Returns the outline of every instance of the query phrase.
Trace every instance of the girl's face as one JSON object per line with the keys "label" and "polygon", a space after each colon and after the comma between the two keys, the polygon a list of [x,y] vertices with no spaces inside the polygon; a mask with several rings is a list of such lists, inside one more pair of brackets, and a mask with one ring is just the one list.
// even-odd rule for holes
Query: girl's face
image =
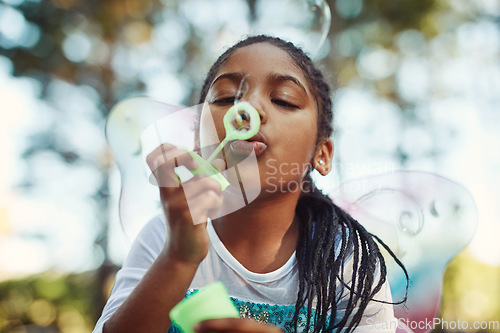
{"label": "girl's face", "polygon": [[[200,146],[205,147],[214,142],[215,134],[204,125],[214,121],[219,142],[223,140],[226,134],[223,123],[223,118],[228,109],[234,104],[235,98],[241,101],[247,101],[259,112],[261,119],[261,126],[258,134],[246,142],[230,144],[225,151],[225,157],[227,162],[253,148],[257,156],[262,191],[271,192],[287,192],[299,189],[308,167],[315,155],[317,128],[317,107],[315,99],[301,70],[287,53],[279,48],[268,43],[256,43],[236,50],[221,67],[209,89],[201,116],[200,129]],[[237,96],[240,85],[244,87],[240,96]]]}

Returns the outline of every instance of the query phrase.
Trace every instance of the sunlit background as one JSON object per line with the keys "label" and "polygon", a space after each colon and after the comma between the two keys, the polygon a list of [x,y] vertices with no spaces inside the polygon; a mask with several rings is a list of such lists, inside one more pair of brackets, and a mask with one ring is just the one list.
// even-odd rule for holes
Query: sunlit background
{"label": "sunlit background", "polygon": [[[145,95],[170,104],[194,105],[207,68],[222,49],[251,31],[272,33],[274,28],[294,34],[292,23],[302,24],[302,17],[283,13],[283,3],[298,1],[218,0],[106,0],[2,0],[0,4],[0,301],[0,332],[90,332],[105,301],[117,268],[121,263],[131,242],[122,233],[117,217],[119,174],[105,140],[104,127],[106,116],[113,105],[127,96]],[[321,66],[335,87],[336,143],[335,173],[325,186],[334,188],[342,181],[400,169],[429,171],[445,176],[466,187],[476,199],[479,223],[472,244],[451,262],[445,274],[440,316],[449,320],[500,320],[500,152],[500,3],[496,0],[345,0],[329,1],[332,25],[324,43],[318,48],[329,12],[324,11],[320,1],[304,1],[309,5],[315,21],[298,42],[312,42],[306,48]]]}

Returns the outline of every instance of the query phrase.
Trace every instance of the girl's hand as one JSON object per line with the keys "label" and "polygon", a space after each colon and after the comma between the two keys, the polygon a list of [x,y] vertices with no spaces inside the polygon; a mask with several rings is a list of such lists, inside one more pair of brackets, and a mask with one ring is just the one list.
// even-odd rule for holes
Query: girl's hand
{"label": "girl's hand", "polygon": [[204,259],[208,252],[209,242],[206,227],[207,219],[215,215],[222,204],[222,192],[219,184],[211,178],[200,175],[194,177],[181,185],[173,168],[183,165],[190,170],[196,170],[197,164],[187,152],[169,144],[163,144],[147,156],[147,163],[152,171],[160,190],[160,196],[164,213],[169,227],[169,236],[168,245],[163,253],[169,258],[183,263],[198,264]]}
{"label": "girl's hand", "polygon": [[194,326],[194,331],[197,333],[204,333],[215,332],[219,333],[228,332],[236,332],[271,333],[283,333],[277,326],[266,324],[260,323],[254,320],[249,319],[235,318],[226,318],[224,319],[214,319],[203,321]]}

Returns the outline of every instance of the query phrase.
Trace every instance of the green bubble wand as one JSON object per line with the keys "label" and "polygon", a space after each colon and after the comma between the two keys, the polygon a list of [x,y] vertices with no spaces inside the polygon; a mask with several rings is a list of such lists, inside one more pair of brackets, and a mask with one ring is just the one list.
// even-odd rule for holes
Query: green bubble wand
{"label": "green bubble wand", "polygon": [[225,177],[221,175],[219,171],[214,166],[210,164],[227,143],[234,140],[247,140],[254,136],[258,133],[261,124],[259,112],[248,102],[237,102],[228,110],[224,116],[223,121],[226,132],[226,136],[223,140],[206,161],[199,155],[191,150],[187,150],[190,155],[198,165],[197,169],[191,171],[192,175],[202,174],[211,177],[219,183],[223,192],[229,185],[229,183]]}

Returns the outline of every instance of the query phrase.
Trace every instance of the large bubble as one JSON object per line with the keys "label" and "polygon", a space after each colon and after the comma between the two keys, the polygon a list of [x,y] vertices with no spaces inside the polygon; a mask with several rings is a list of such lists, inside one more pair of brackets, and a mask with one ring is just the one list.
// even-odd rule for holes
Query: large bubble
{"label": "large bubble", "polygon": [[261,33],[276,36],[292,42],[308,53],[311,57],[315,58],[319,56],[319,51],[327,36],[331,25],[331,13],[330,8],[324,0],[261,0],[256,2],[255,15],[255,19],[252,26],[254,34]]}
{"label": "large bubble", "polygon": [[[122,227],[127,237],[132,240],[143,226],[153,217],[162,213],[157,186],[166,187],[177,187],[182,182],[191,213],[195,212],[195,202],[189,199],[198,197],[200,187],[196,187],[196,180],[184,183],[195,175],[202,177],[210,177],[220,183],[223,194],[223,204],[212,218],[217,218],[235,211],[253,201],[261,191],[259,172],[255,153],[252,148],[244,155],[239,150],[236,154],[229,143],[238,140],[246,140],[256,135],[260,126],[260,118],[258,112],[247,102],[239,102],[229,109],[224,118],[226,137],[220,142],[215,124],[209,109],[205,109],[206,105],[200,105],[189,108],[182,108],[154,101],[147,98],[131,98],[116,105],[109,114],[106,125],[106,137],[116,160],[120,172],[121,186],[119,202],[119,216]],[[196,169],[189,170],[175,159],[179,157],[178,152],[191,156],[197,165]],[[195,145],[195,130],[199,112],[202,112],[201,120],[203,131]],[[210,164],[216,158],[224,160],[226,166],[221,173]],[[206,222],[206,217],[192,217],[195,224]],[[152,157],[159,164],[152,163]],[[155,174],[150,170],[152,165]],[[247,149],[252,144],[246,144]]]}
{"label": "large bubble", "polygon": [[178,114],[177,123],[167,132],[171,133],[166,140],[189,147],[193,147],[193,136],[189,129],[193,123],[194,115],[187,112],[177,113],[184,108],[153,101],[147,98],[133,98],[117,104],[109,113],[106,124],[106,138],[114,156],[120,172],[121,185],[119,203],[119,216],[122,227],[128,239],[133,240],[141,228],[153,217],[161,212],[158,190],[148,182],[147,167],[144,160],[143,152],[156,148],[141,140],[145,129],[158,120],[170,114]]}
{"label": "large bubble", "polygon": [[200,37],[203,48],[209,51],[208,58],[214,59],[230,46],[250,35],[263,34],[281,38],[292,42],[303,49],[312,58],[320,58],[326,55],[328,48],[321,48],[325,43],[331,24],[331,9],[325,0],[259,0],[246,2],[242,0],[220,1],[183,0],[181,6],[182,11],[193,25],[203,33]]}

